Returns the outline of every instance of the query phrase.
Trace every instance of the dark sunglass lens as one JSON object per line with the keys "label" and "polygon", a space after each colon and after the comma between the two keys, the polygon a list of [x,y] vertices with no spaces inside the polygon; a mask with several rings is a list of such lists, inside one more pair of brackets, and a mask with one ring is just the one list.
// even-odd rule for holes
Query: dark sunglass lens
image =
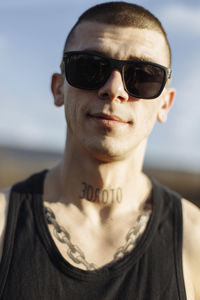
{"label": "dark sunglass lens", "polygon": [[150,99],[154,98],[158,96],[163,86],[163,83],[165,79],[165,73],[163,69],[158,66],[153,65],[149,64],[139,63],[134,63],[132,66],[131,64],[126,66],[124,72],[124,78],[126,85],[127,90],[132,94],[140,98],[145,98]]}
{"label": "dark sunglass lens", "polygon": [[101,86],[105,81],[107,77],[108,68],[109,68],[107,61],[106,61],[102,58],[101,57],[84,53],[75,53],[71,55],[67,58],[66,65],[66,76],[69,83],[73,86],[78,88],[89,89],[95,89]]}

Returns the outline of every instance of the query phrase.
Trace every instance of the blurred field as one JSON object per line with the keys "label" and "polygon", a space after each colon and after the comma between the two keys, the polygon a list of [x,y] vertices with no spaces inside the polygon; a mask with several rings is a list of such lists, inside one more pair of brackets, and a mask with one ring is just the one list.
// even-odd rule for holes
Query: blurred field
{"label": "blurred field", "polygon": [[[25,178],[31,174],[38,171],[51,167],[58,163],[61,158],[61,154],[49,152],[33,151],[4,147],[0,147],[0,189],[10,186],[16,182]],[[152,176],[158,180],[159,182],[164,184],[181,194],[184,197],[190,200],[200,206],[200,174],[194,173],[184,172],[173,170],[164,170],[151,168],[150,166],[145,166],[145,171],[148,175]]]}

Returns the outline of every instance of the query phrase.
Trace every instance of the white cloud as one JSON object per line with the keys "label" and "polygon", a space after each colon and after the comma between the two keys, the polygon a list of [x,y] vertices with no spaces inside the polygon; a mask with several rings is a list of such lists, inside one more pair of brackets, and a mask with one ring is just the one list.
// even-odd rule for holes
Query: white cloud
{"label": "white cloud", "polygon": [[25,9],[29,10],[35,8],[40,10],[45,7],[45,10],[49,11],[53,9],[59,9],[64,7],[68,8],[73,7],[77,10],[77,6],[81,7],[82,5],[83,9],[87,8],[89,2],[91,6],[97,3],[99,1],[93,0],[87,0],[84,4],[84,1],[78,0],[69,1],[63,0],[56,0],[58,1],[52,0],[28,0],[30,1],[24,0],[1,0],[0,4],[0,8],[2,9],[17,10]]}
{"label": "white cloud", "polygon": [[5,52],[7,42],[5,37],[6,36],[0,35],[0,57],[3,55],[1,54]]}
{"label": "white cloud", "polygon": [[35,103],[29,99],[30,101],[26,102],[22,101],[21,105],[19,105],[20,101],[10,101],[10,105],[4,106],[2,112],[1,116],[0,129],[0,144],[15,145],[13,144],[27,147],[40,148],[47,148],[55,150],[62,150],[65,141],[66,127],[63,109],[56,109],[52,104],[52,106],[42,103]]}
{"label": "white cloud", "polygon": [[189,144],[184,146],[187,148],[193,148],[198,147],[197,151],[199,152],[200,138],[200,105],[198,92],[199,88],[199,73],[200,63],[194,58],[193,62],[185,71],[186,74],[182,81],[177,94],[177,101],[179,101],[178,118],[173,121],[175,121],[174,136],[179,136],[180,140],[182,140],[183,145],[187,143]]}
{"label": "white cloud", "polygon": [[198,6],[193,6],[185,5],[174,3],[169,3],[171,4],[163,8],[160,14],[160,20],[161,18],[166,25],[167,23],[168,29],[181,32],[184,34],[188,34],[189,33],[193,35],[200,36],[200,5]]}

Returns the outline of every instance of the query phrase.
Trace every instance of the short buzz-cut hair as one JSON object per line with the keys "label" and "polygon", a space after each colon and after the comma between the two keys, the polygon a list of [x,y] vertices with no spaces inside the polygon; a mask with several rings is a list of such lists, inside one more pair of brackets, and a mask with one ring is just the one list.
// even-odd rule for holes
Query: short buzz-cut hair
{"label": "short buzz-cut hair", "polygon": [[165,40],[168,51],[168,55],[169,67],[171,66],[171,51],[167,35],[161,23],[153,14],[143,7],[135,4],[124,2],[104,2],[106,3],[99,4],[92,7],[87,10],[80,16],[75,24],[72,28],[67,37],[64,48],[64,52],[67,50],[73,39],[75,29],[81,22],[88,21],[94,22],[111,25],[115,25],[121,27],[132,27],[142,29],[147,29],[154,30],[162,34]]}

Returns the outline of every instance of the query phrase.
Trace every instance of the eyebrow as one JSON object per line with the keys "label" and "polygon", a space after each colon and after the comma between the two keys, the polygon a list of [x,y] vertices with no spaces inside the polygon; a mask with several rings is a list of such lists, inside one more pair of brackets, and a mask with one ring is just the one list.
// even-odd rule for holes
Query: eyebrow
{"label": "eyebrow", "polygon": [[[153,59],[146,56],[142,56],[138,57],[131,55],[130,56],[128,59],[120,59],[124,61],[129,60],[127,61],[133,60],[137,61],[157,63],[157,62],[153,60]],[[85,52],[84,51],[91,53],[91,54],[95,54],[100,55],[107,57],[114,58],[109,55],[109,54],[102,50],[103,51],[99,51],[94,49],[87,49],[87,48],[81,51]]]}

